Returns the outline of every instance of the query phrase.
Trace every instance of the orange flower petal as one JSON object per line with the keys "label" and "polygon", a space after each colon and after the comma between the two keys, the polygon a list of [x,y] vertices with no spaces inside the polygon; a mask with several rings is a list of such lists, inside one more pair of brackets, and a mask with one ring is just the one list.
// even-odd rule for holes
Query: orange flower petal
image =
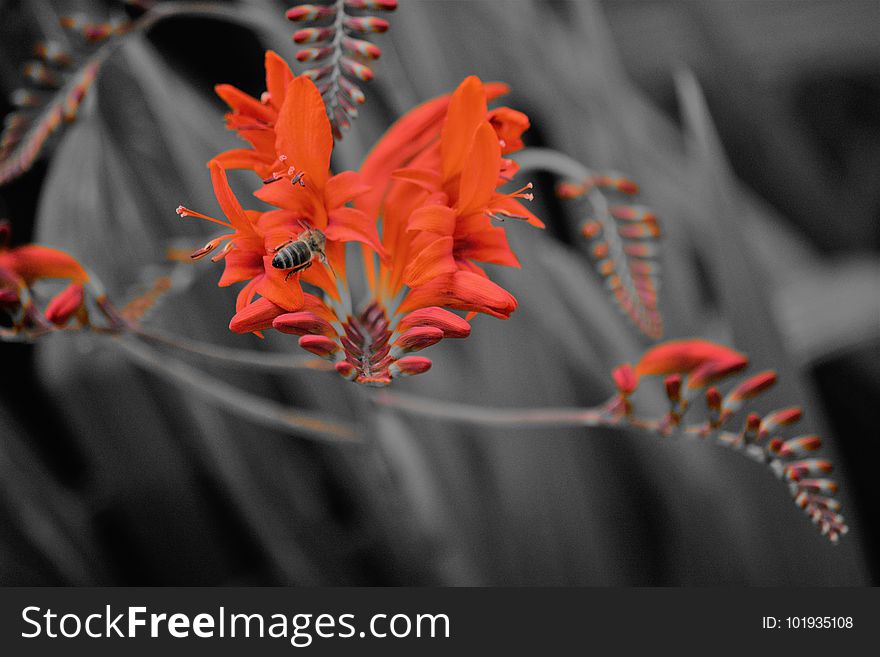
{"label": "orange flower petal", "polygon": [[468,271],[458,271],[452,274],[435,278],[431,282],[413,289],[407,295],[398,309],[398,313],[405,314],[411,311],[430,306],[441,306],[455,309],[485,313],[506,320],[517,307],[516,299],[508,292],[490,280]]}
{"label": "orange flower petal", "polygon": [[493,195],[497,185],[499,168],[501,161],[501,149],[495,132],[488,122],[483,121],[476,129],[462,169],[457,207],[461,214],[468,214],[484,209]]}
{"label": "orange flower petal", "polygon": [[415,210],[410,216],[407,225],[407,231],[424,231],[446,236],[452,235],[455,229],[456,217],[455,211],[446,206],[433,204],[424,206]]}
{"label": "orange flower petal", "polygon": [[438,238],[420,252],[408,265],[404,273],[405,281],[412,288],[426,283],[435,277],[453,273],[458,269],[452,253],[454,241],[451,236]]}
{"label": "orange flower petal", "polygon": [[287,87],[294,77],[288,63],[273,51],[269,50],[265,53],[266,87],[269,94],[269,101],[276,109],[280,109],[286,94]]}
{"label": "orange flower petal", "polygon": [[[309,223],[314,227],[323,231],[327,224],[327,214],[322,198],[315,189],[309,187],[303,188],[298,185],[294,186],[284,180],[280,180],[269,184],[264,184],[254,192],[254,196],[265,202],[293,213],[298,218],[307,218]],[[296,233],[302,232],[301,227]]]}
{"label": "orange flower petal", "polygon": [[655,346],[647,351],[636,366],[636,374],[641,375],[649,375],[679,373],[689,373],[707,362],[717,362],[728,363],[732,361],[742,361],[747,363],[746,356],[727,347],[709,341],[697,339],[685,339],[665,342]]}
{"label": "orange flower petal", "polygon": [[398,332],[404,332],[414,327],[421,326],[430,326],[441,329],[445,338],[466,338],[470,333],[470,324],[463,318],[445,309],[436,306],[423,308],[412,312],[403,317],[398,324],[397,328]]}
{"label": "orange flower petal", "polygon": [[[301,280],[319,288],[339,302],[340,296],[336,281],[326,264],[320,262],[315,259],[311,266],[302,271],[299,275]],[[328,255],[328,261],[331,256]]]}
{"label": "orange flower petal", "polygon": [[213,160],[210,165],[211,178],[217,200],[223,212],[237,231],[246,235],[255,233],[253,226],[249,220],[242,207],[229,186],[226,174],[222,167]]}
{"label": "orange flower petal", "polygon": [[338,321],[335,312],[326,305],[322,299],[310,293],[304,293],[304,300],[303,309],[325,320],[329,323]]}
{"label": "orange flower petal", "polygon": [[[359,200],[358,206],[370,215],[377,214],[382,200],[385,195],[389,177],[393,171],[409,165],[415,157],[438,140],[442,120],[451,100],[451,95],[447,94],[422,104],[412,109],[391,126],[368,154],[360,170],[373,186],[372,191]],[[485,97],[490,100],[509,91],[507,85],[500,83],[485,83],[484,88]]]}
{"label": "orange flower petal", "polygon": [[521,137],[522,133],[530,127],[530,122],[526,114],[507,107],[500,107],[489,111],[488,119],[500,140],[504,142],[502,152],[506,154],[520,149],[524,146]]}
{"label": "orange flower petal", "polygon": [[287,89],[286,95],[275,125],[276,133],[276,149],[279,155],[287,155],[289,164],[304,172],[306,185],[314,185],[315,189],[323,190],[328,177],[333,138],[323,99],[314,83],[304,76],[298,76],[292,80]]}
{"label": "orange flower petal", "polygon": [[29,283],[35,280],[49,278],[65,278],[77,282],[85,282],[89,280],[88,274],[85,270],[73,257],[62,251],[53,248],[32,244],[28,244],[5,251],[0,253],[0,266],[10,270]]}
{"label": "orange flower petal", "polygon": [[274,318],[283,313],[284,309],[265,298],[261,298],[240,308],[231,321],[229,327],[234,333],[246,333],[271,328]]}
{"label": "orange flower petal", "polygon": [[359,241],[373,248],[383,259],[387,259],[387,253],[380,243],[379,237],[375,223],[361,211],[350,207],[341,207],[330,212],[328,225],[325,231],[325,235],[328,240],[348,242],[349,241]]}
{"label": "orange flower petal", "polygon": [[210,161],[215,162],[225,169],[245,169],[252,170],[262,177],[267,177],[271,174],[274,161],[274,156],[267,156],[266,154],[250,149],[243,148],[239,149],[233,149],[219,154]]}
{"label": "orange flower petal", "polygon": [[487,112],[486,95],[481,82],[476,76],[468,76],[458,87],[453,94],[441,133],[441,146],[442,168],[444,179],[449,180],[461,171],[465,163],[471,141],[478,126],[485,121]]}
{"label": "orange flower petal", "polygon": [[345,205],[345,204],[370,191],[371,187],[365,181],[363,177],[359,172],[351,171],[344,171],[332,177],[328,180],[324,193],[325,204],[328,209],[333,209]]}
{"label": "orange flower petal", "polygon": [[232,249],[224,258],[225,267],[222,275],[218,283],[218,287],[225,287],[238,282],[252,279],[264,273],[262,255],[258,253],[236,249]]}
{"label": "orange flower petal", "polygon": [[461,259],[471,259],[481,262],[520,268],[521,266],[516,256],[511,249],[508,243],[505,231],[498,227],[493,226],[488,229],[469,234],[457,241],[456,246],[456,256]]}
{"label": "orange flower petal", "polygon": [[251,280],[241,289],[236,299],[236,312],[240,311],[246,306],[252,302],[256,294],[256,290],[257,280]]}
{"label": "orange flower petal", "polygon": [[295,275],[286,280],[287,272],[283,270],[273,268],[271,264],[272,256],[264,256],[265,275],[257,279],[256,290],[260,295],[267,298],[274,303],[288,311],[296,311],[303,307],[303,292],[300,285],[299,276]]}
{"label": "orange flower petal", "polygon": [[228,84],[220,84],[215,86],[215,91],[227,104],[234,111],[259,120],[269,125],[275,118],[276,113],[275,110],[262,104],[259,100]]}
{"label": "orange flower petal", "polygon": [[411,183],[431,192],[438,190],[442,184],[442,180],[439,172],[430,169],[414,168],[405,168],[396,170],[391,174],[394,180]]}

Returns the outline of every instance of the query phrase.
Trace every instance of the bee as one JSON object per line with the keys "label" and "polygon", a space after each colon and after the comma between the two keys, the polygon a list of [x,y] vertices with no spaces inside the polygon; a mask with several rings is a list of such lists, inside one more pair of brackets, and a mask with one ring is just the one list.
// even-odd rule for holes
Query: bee
{"label": "bee", "polygon": [[304,230],[296,239],[292,239],[277,246],[273,250],[272,266],[277,269],[289,270],[285,278],[287,280],[294,274],[304,270],[311,266],[316,256],[321,263],[329,265],[325,252],[326,239],[323,233],[315,228],[311,228],[301,223]]}

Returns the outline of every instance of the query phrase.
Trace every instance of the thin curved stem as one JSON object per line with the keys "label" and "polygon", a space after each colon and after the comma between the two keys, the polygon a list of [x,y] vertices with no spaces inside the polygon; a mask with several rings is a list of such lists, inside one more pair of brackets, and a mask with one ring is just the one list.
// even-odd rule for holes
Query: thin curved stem
{"label": "thin curved stem", "polygon": [[605,411],[604,407],[586,408],[538,408],[528,409],[490,408],[458,402],[443,402],[415,395],[396,393],[381,391],[375,395],[373,401],[378,405],[396,409],[408,414],[451,421],[484,426],[590,426],[617,426],[620,422]]}
{"label": "thin curved stem", "polygon": [[290,409],[270,400],[251,394],[181,362],[161,357],[158,352],[132,339],[117,337],[115,342],[134,362],[147,369],[186,388],[188,392],[214,403],[219,403],[219,407],[268,428],[292,433],[305,438],[334,443],[352,444],[360,441],[355,428],[352,424],[328,418],[316,413]]}
{"label": "thin curved stem", "polygon": [[147,328],[137,325],[126,326],[126,332],[143,341],[167,346],[193,355],[209,359],[214,363],[235,368],[251,369],[256,368],[266,371],[275,371],[280,372],[307,369],[321,371],[333,371],[333,366],[326,361],[317,358],[294,354],[261,352],[252,350],[232,348],[183,337],[155,328]]}

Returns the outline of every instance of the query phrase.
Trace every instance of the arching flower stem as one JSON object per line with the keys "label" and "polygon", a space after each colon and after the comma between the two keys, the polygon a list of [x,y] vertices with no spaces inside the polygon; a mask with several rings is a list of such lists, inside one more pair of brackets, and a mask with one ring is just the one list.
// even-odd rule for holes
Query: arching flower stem
{"label": "arching flower stem", "polygon": [[176,335],[160,329],[144,327],[139,325],[128,326],[126,332],[139,339],[149,343],[164,345],[209,360],[214,363],[227,367],[280,372],[307,369],[323,371],[333,371],[333,366],[323,360],[299,354],[261,352],[253,350],[232,348]]}
{"label": "arching flower stem", "polygon": [[222,381],[209,374],[178,361],[162,357],[159,352],[133,340],[120,337],[115,342],[133,361],[142,367],[184,386],[191,393],[213,403],[226,410],[265,427],[316,440],[342,444],[356,444],[360,442],[356,429],[352,424],[328,418],[313,412],[291,409],[265,398],[254,395]]}

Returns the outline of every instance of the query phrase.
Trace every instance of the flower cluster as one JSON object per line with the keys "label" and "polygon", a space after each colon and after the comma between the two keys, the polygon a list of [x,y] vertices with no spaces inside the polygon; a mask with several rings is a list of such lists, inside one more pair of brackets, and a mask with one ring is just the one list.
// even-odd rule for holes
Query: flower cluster
{"label": "flower cluster", "polygon": [[[795,501],[830,540],[835,543],[849,530],[840,511],[841,505],[833,496],[838,490],[837,483],[825,476],[832,471],[832,463],[826,459],[804,458],[821,448],[820,437],[807,435],[786,439],[777,432],[801,419],[802,409],[793,407],[772,411],[762,416],[754,412],[743,413],[745,403],[759,396],[776,382],[776,372],[765,371],[742,381],[723,394],[715,385],[748,367],[747,356],[726,347],[704,340],[690,339],[665,342],[649,349],[635,366],[624,364],[615,369],[612,374],[618,393],[604,409],[616,422],[654,431],[667,436],[679,431],[741,452],[750,458],[769,467],[775,476],[786,482]],[[665,393],[669,401],[669,409],[661,418],[647,420],[636,415],[632,398],[643,376],[664,376]],[[683,424],[685,414],[701,395],[705,403],[705,418],[690,425]],[[729,430],[736,414],[745,415],[738,430]]]}
{"label": "flower cluster", "polygon": [[[477,312],[507,319],[517,306],[514,296],[491,281],[482,264],[520,266],[499,223],[515,219],[540,227],[544,224],[520,203],[531,198],[531,184],[511,193],[497,191],[517,173],[517,164],[504,156],[522,146],[521,135],[529,125],[526,115],[505,107],[489,110],[487,102],[507,90],[503,84],[483,84],[476,76],[465,79],[454,93],[425,103],[397,121],[371,151],[359,171],[330,172],[333,135],[322,96],[308,76],[295,77],[286,63],[272,51],[266,53],[266,92],[258,100],[228,85],[218,85],[217,92],[231,108],[225,120],[250,146],[221,153],[209,163],[215,192],[226,219],[217,219],[180,206],[180,216],[202,218],[224,226],[227,230],[192,255],[226,262],[219,286],[242,282],[230,328],[241,333],[272,329],[299,336],[299,346],[332,362],[343,377],[369,385],[387,385],[394,377],[425,372],[432,362],[413,354],[445,338],[468,336],[470,317]],[[225,169],[250,169],[263,180],[255,195],[276,209],[264,212],[244,210],[228,185]],[[362,272],[370,297],[353,305],[347,268],[348,243],[359,243]],[[466,311],[467,318],[450,311]]]}

